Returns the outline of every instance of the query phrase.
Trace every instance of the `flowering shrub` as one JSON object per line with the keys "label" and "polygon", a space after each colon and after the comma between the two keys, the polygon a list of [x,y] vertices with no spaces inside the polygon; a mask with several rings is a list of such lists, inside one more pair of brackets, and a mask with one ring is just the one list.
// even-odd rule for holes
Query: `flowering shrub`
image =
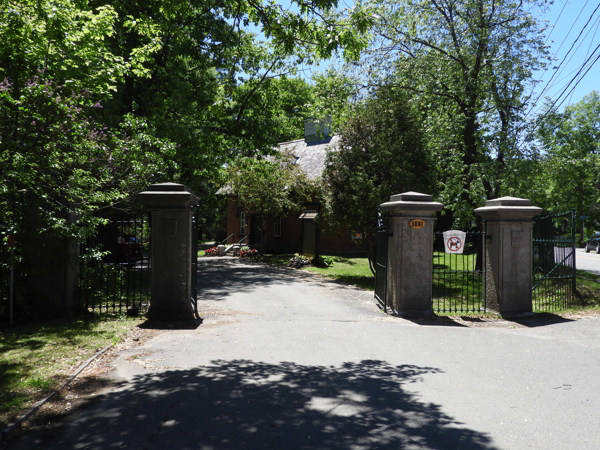
{"label": "flowering shrub", "polygon": [[240,257],[250,257],[258,255],[258,250],[254,249],[250,249],[249,247],[245,246],[240,249],[239,254]]}
{"label": "flowering shrub", "polygon": [[212,247],[210,248],[205,250],[205,256],[214,256],[218,255],[218,248],[216,247]]}

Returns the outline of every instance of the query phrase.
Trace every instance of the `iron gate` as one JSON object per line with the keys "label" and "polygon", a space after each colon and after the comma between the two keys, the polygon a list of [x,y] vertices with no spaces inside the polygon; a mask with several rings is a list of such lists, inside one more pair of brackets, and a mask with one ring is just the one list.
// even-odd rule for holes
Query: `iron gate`
{"label": "iron gate", "polygon": [[534,311],[555,311],[580,305],[575,296],[576,286],[575,218],[574,211],[560,214],[551,213],[535,218],[533,233],[532,299]]}
{"label": "iron gate", "polygon": [[198,318],[197,299],[197,282],[198,260],[198,224],[199,208],[196,206],[192,208],[192,240],[191,263],[191,279],[192,293],[191,304],[195,314]]}
{"label": "iron gate", "polygon": [[433,269],[432,306],[433,312],[476,313],[486,312],[485,292],[486,293],[485,231],[466,231],[464,235],[457,237],[453,236],[445,242],[443,232],[436,232],[434,236]]}
{"label": "iron gate", "polygon": [[148,213],[142,212],[135,213],[120,211],[107,216],[108,222],[103,226],[98,227],[96,234],[80,247],[80,269],[78,289],[79,304],[82,309],[92,312],[125,312],[134,315],[147,310],[151,295],[150,225]]}
{"label": "iron gate", "polygon": [[377,216],[377,230],[376,245],[375,266],[376,270],[375,283],[375,298],[379,307],[385,312],[387,312],[387,261],[388,253],[389,221],[389,213],[378,211]]}

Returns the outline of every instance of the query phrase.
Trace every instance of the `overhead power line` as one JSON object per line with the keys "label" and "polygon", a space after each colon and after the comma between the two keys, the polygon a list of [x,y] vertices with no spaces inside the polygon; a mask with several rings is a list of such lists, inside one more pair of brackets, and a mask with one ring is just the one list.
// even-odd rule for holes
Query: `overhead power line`
{"label": "overhead power line", "polygon": [[[537,104],[540,99],[547,90],[549,85],[554,78],[557,74],[562,65],[566,60],[566,59],[583,33],[584,30],[586,29],[596,12],[600,7],[600,2],[591,14],[587,21],[581,30],[562,60],[552,75],[552,76],[540,93],[534,103]],[[573,26],[576,23],[574,22]],[[579,14],[578,17],[579,19]],[[570,29],[569,32],[570,34]],[[564,39],[563,42],[564,44]],[[560,51],[560,46],[559,49]]]}
{"label": "overhead power line", "polygon": [[[536,122],[534,129],[539,127],[550,112],[556,108],[559,108],[569,95],[576,87],[581,81],[593,66],[600,58],[600,52],[597,56],[596,53],[600,48],[600,43],[594,50],[587,60],[586,60],[577,73],[565,87],[562,91],[556,98],[547,110]],[[569,92],[563,100],[556,106],[557,103],[560,99],[567,91],[573,82],[575,83]],[[580,74],[586,69],[583,75]]]}

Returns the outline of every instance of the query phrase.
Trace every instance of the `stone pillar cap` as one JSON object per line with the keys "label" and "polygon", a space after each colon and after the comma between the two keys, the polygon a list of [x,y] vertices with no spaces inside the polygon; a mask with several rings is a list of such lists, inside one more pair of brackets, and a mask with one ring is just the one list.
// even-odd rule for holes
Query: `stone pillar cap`
{"label": "stone pillar cap", "polygon": [[403,193],[390,196],[390,202],[397,202],[401,201],[410,202],[432,202],[432,195],[425,194],[412,191]]}
{"label": "stone pillar cap", "polygon": [[187,186],[181,184],[170,182],[166,182],[164,183],[158,183],[150,185],[145,192],[151,191],[170,192],[192,192]]}
{"label": "stone pillar cap", "polygon": [[485,201],[485,207],[502,206],[532,206],[531,200],[527,199],[507,196],[499,198]]}
{"label": "stone pillar cap", "polygon": [[487,200],[485,203],[486,206],[475,209],[475,214],[481,216],[485,220],[530,220],[535,216],[540,214],[544,209],[533,206],[531,200],[527,199],[512,197],[503,197],[497,199]]}
{"label": "stone pillar cap", "polygon": [[405,192],[407,193],[397,194],[390,197],[390,201],[380,205],[381,211],[393,211],[410,213],[412,215],[418,214],[431,215],[434,213],[443,209],[443,205],[437,202],[433,202],[431,195],[414,192]]}
{"label": "stone pillar cap", "polygon": [[192,206],[198,204],[198,198],[193,194],[187,186],[180,184],[168,182],[169,183],[161,183],[150,185],[147,190],[138,194],[137,197],[147,208],[156,210],[161,209],[188,209]]}

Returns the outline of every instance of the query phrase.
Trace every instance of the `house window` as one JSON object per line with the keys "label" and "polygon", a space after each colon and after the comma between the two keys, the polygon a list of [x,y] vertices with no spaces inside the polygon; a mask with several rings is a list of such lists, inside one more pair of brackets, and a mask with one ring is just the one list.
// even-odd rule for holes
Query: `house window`
{"label": "house window", "polygon": [[245,234],[247,225],[246,214],[246,213],[242,211],[240,214],[240,232],[241,234]]}
{"label": "house window", "polygon": [[274,221],[273,230],[274,228],[274,237],[281,237],[281,218],[279,215]]}

